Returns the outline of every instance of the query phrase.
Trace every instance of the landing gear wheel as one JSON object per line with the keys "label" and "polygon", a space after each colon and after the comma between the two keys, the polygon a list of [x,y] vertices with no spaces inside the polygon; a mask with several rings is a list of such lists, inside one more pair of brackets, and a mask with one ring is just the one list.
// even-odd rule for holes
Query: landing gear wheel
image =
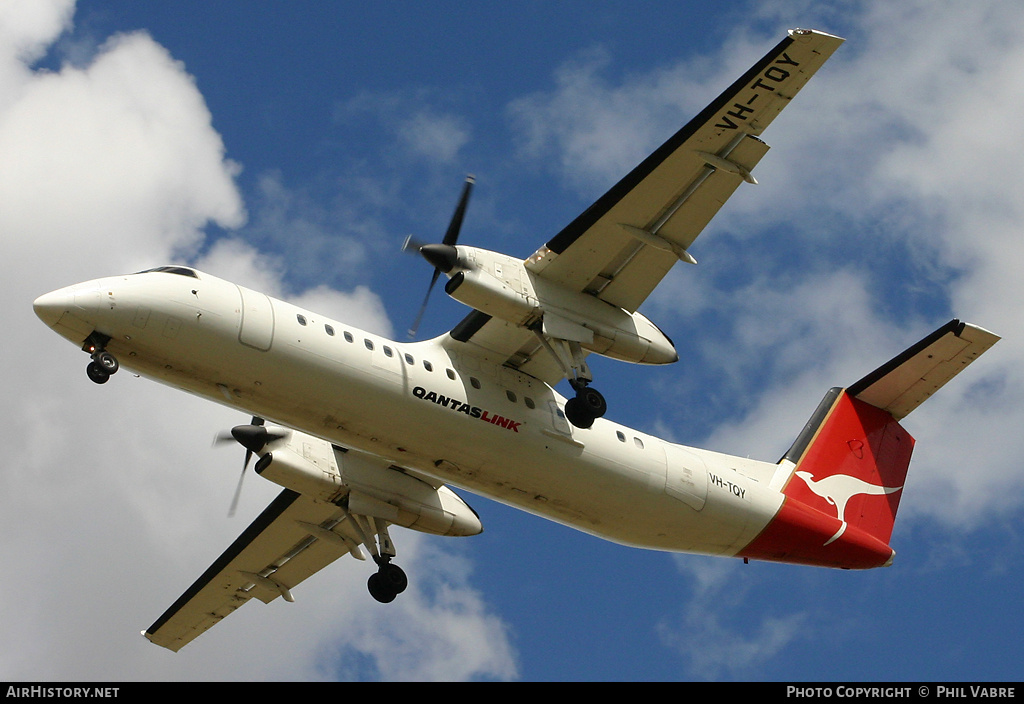
{"label": "landing gear wheel", "polygon": [[98,362],[94,361],[87,364],[87,375],[94,383],[101,384],[105,383],[109,380],[110,374]]}
{"label": "landing gear wheel", "polygon": [[607,410],[607,403],[602,394],[595,389],[585,386],[580,388],[577,392],[576,398],[589,415],[596,419],[604,416]]}
{"label": "landing gear wheel", "polygon": [[371,575],[367,583],[368,590],[373,598],[380,603],[389,603],[396,598],[397,593],[389,589],[383,579],[380,572]]}
{"label": "landing gear wheel", "polygon": [[389,603],[408,587],[408,578],[401,568],[390,563],[381,564],[379,571],[370,576],[367,583],[368,589],[372,597],[380,603]]}
{"label": "landing gear wheel", "polygon": [[116,373],[119,368],[119,364],[116,358],[110,353],[104,350],[94,353],[94,361],[108,376]]}
{"label": "landing gear wheel", "polygon": [[606,401],[601,393],[581,382],[571,384],[576,391],[576,396],[568,400],[565,407],[565,413],[568,420],[575,426],[582,429],[590,428],[596,418],[603,417],[607,410],[607,405]]}
{"label": "landing gear wheel", "polygon": [[398,594],[404,592],[408,586],[408,578],[404,571],[399,566],[389,563],[387,563],[380,568],[378,572],[382,577],[385,583]]}
{"label": "landing gear wheel", "polygon": [[584,403],[580,401],[579,397],[575,397],[568,400],[565,405],[565,414],[568,421],[577,428],[586,429],[590,428],[594,424],[595,417],[589,413]]}

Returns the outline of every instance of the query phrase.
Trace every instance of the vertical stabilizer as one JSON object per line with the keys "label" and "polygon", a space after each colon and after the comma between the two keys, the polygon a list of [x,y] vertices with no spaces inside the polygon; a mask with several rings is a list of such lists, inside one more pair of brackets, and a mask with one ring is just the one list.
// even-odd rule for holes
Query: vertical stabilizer
{"label": "vertical stabilizer", "polygon": [[801,502],[825,514],[834,516],[845,524],[856,526],[886,544],[889,540],[905,481],[915,441],[890,413],[857,399],[847,391],[840,391],[819,428],[796,464],[792,477],[784,490],[785,495]]}

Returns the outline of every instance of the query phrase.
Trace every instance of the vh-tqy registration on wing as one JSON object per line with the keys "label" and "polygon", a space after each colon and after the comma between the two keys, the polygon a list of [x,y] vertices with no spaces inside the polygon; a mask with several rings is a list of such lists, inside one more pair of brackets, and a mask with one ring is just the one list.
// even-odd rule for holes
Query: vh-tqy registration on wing
{"label": "vh-tqy registration on wing", "polygon": [[[140,273],[93,280],[43,295],[33,304],[41,320],[89,354],[88,378],[104,384],[121,366],[253,416],[231,433],[257,460],[254,471],[285,488],[278,497],[144,633],[151,641],[176,651],[251,598],[291,600],[297,584],[345,554],[377,564],[367,583],[374,599],[391,601],[408,585],[388,529],[398,526],[443,536],[471,536],[483,530],[478,516],[447,484],[460,487],[616,542],[647,548],[846,568],[871,568],[890,564],[894,553],[888,544],[914,442],[898,421],[999,339],[981,328],[954,320],[849,387],[831,389],[780,462],[764,462],[681,446],[605,419],[606,403],[585,360],[590,353],[639,364],[670,364],[678,359],[673,342],[637,309],[676,262],[695,263],[690,247],[709,221],[741,182],[756,183],[751,172],[769,148],[759,135],[843,41],[812,30],[794,30],[704,110],[527,260],[456,244],[472,181],[468,181],[443,242],[415,246],[435,268],[434,281],[446,273],[448,294],[474,309],[447,334],[422,342],[390,341],[185,266],[164,266]],[[567,400],[552,387],[566,378],[575,394]]]}

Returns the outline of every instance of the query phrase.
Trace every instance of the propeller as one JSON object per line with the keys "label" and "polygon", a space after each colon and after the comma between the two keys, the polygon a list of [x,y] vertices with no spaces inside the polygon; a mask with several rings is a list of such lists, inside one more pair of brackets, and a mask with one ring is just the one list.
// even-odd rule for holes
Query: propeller
{"label": "propeller", "polygon": [[264,419],[253,415],[250,424],[236,426],[228,433],[222,433],[217,436],[215,444],[221,444],[225,442],[237,442],[246,448],[246,452],[241,473],[229,511],[229,517],[233,517],[238,503],[245,475],[253,454],[261,451],[268,443],[285,437],[282,433],[270,431],[266,428]]}
{"label": "propeller", "polygon": [[409,236],[403,245],[403,251],[416,251],[435,267],[432,278],[416,318],[408,333],[410,339],[414,338],[425,311],[430,295],[441,273],[448,273],[456,266],[458,254],[455,246],[458,239],[470,194],[475,181],[474,176],[470,175],[466,178],[460,197],[448,228],[441,243],[421,243]]}

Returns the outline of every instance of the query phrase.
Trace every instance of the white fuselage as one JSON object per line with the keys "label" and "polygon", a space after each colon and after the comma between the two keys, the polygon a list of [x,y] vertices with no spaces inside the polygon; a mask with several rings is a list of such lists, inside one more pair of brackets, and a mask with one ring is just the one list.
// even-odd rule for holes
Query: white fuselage
{"label": "white fuselage", "polygon": [[774,517],[784,500],[779,488],[787,467],[676,445],[601,418],[585,431],[569,425],[561,411],[566,400],[550,386],[514,370],[455,353],[446,336],[414,344],[390,341],[201,272],[194,276],[160,271],[100,279],[50,293],[36,301],[37,312],[59,333],[79,345],[94,329],[110,337],[107,348],[126,369],[340,445],[380,456],[390,462],[619,543],[663,550],[733,555],[750,543]]}

